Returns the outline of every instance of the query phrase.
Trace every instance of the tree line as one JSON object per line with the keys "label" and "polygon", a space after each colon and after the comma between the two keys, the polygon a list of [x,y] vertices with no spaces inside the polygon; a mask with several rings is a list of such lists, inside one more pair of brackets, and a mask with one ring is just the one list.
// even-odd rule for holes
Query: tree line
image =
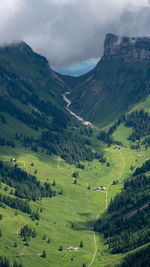
{"label": "tree line", "polygon": [[107,213],[104,218],[98,220],[94,227],[96,231],[103,233],[107,243],[112,253],[124,253],[147,243],[150,242],[150,196],[149,192],[150,184],[150,176],[143,174],[139,174],[141,175],[135,176],[131,179],[127,179],[124,183],[124,187],[121,193],[117,194],[114,199],[111,199],[108,209]]}
{"label": "tree line", "polygon": [[1,181],[6,184],[13,188],[15,188],[15,196],[17,197],[35,201],[41,198],[42,197],[50,197],[50,198],[56,195],[56,192],[51,189],[51,185],[50,184],[45,182],[43,185],[37,180],[36,176],[29,174],[16,166],[17,165],[13,166],[9,164],[7,164],[2,161],[0,161],[0,174],[1,176],[0,181]]}
{"label": "tree line", "polygon": [[115,142],[112,138],[112,135],[119,125],[123,122],[126,127],[132,127],[133,129],[132,133],[129,135],[128,139],[134,142],[138,140],[139,141],[144,137],[150,135],[150,118],[149,114],[142,109],[141,110],[137,110],[130,113],[126,115],[122,115],[108,130],[109,131],[103,130],[102,129],[97,137],[100,141],[101,140],[109,145],[113,143],[117,143],[119,142]]}
{"label": "tree line", "polygon": [[140,174],[145,173],[149,171],[150,171],[150,160],[148,160],[144,163],[143,164],[141,167],[136,168],[135,173],[134,171],[133,176],[136,176]]}
{"label": "tree line", "polygon": [[62,129],[60,132],[54,132],[49,130],[43,131],[39,137],[35,138],[32,136],[27,136],[23,134],[19,135],[16,132],[15,137],[15,139],[20,141],[20,142],[24,147],[29,148],[30,148],[36,152],[37,152],[39,147],[40,147],[49,155],[53,154],[57,155],[61,157],[69,163],[71,164],[73,163],[77,163],[77,165],[79,161],[91,161],[94,159],[98,159],[102,162],[106,162],[106,158],[105,158],[103,153],[97,153],[92,151],[91,143],[90,143],[89,139],[83,136],[80,136],[71,132],[72,131],[66,131]]}
{"label": "tree line", "polygon": [[137,110],[132,112],[133,113],[128,114],[125,121],[125,125],[128,127],[132,127],[133,128],[133,132],[129,135],[129,140],[132,140],[130,141],[135,142],[137,140],[141,141],[141,138],[150,134],[150,118],[149,114],[142,109],[141,110]]}
{"label": "tree line", "polygon": [[32,211],[28,203],[28,202],[18,198],[13,198],[0,193],[0,203],[3,203],[10,207],[14,209],[20,210],[20,211],[30,214],[32,213]]}
{"label": "tree line", "polygon": [[23,267],[22,263],[17,263],[16,259],[13,264],[11,264],[9,258],[8,258],[4,256],[0,256],[0,266],[3,267]]}
{"label": "tree line", "polygon": [[149,245],[145,248],[143,248],[139,250],[134,253],[130,254],[124,258],[123,262],[120,264],[116,265],[116,267],[138,267],[136,266],[141,267],[146,267],[150,266],[150,245]]}

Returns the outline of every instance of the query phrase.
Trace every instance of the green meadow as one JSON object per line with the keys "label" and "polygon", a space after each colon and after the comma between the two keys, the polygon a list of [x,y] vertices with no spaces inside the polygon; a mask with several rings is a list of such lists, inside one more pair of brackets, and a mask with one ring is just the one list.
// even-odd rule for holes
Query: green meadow
{"label": "green meadow", "polygon": [[[55,179],[56,185],[54,188],[57,192],[56,196],[52,198],[44,198],[36,202],[30,201],[31,209],[40,211],[40,221],[32,221],[29,215],[15,210],[8,207],[4,208],[0,207],[0,213],[4,216],[0,222],[2,233],[0,245],[1,255],[8,256],[12,263],[17,256],[17,261],[23,263],[23,266],[34,266],[38,267],[43,266],[55,266],[74,267],[86,265],[87,266],[114,266],[126,255],[113,255],[110,253],[102,235],[95,233],[96,244],[94,238],[93,226],[97,218],[100,218],[106,211],[110,200],[120,191],[123,186],[123,179],[132,175],[131,165],[135,167],[142,164],[149,154],[149,150],[145,151],[144,148],[139,151],[131,150],[129,142],[127,138],[131,130],[121,125],[118,128],[113,137],[122,142],[125,146],[120,150],[116,149],[114,145],[104,148],[107,160],[110,164],[110,168],[96,160],[92,162],[84,162],[85,169],[79,169],[74,165],[69,165],[61,158],[54,156],[49,156],[41,152],[35,153],[33,151],[19,147],[12,148],[0,147],[0,158],[6,162],[13,158],[17,158],[17,165],[29,173],[33,174],[36,172],[37,179],[43,183],[48,182],[52,183]],[[20,228],[27,224],[36,230],[37,236],[29,241],[29,245],[27,247],[20,236]],[[77,184],[74,184],[74,179],[71,174],[75,171],[79,171],[79,176],[77,179]],[[5,186],[3,183],[1,190],[4,194],[10,194],[10,187],[5,190]],[[94,191],[95,187],[103,186],[107,189],[103,191]],[[66,250],[71,246],[77,247],[78,251],[70,251]],[[46,258],[41,257],[44,249],[46,252]],[[114,180],[118,180],[117,185],[112,185]],[[83,247],[79,247],[82,239]],[[62,195],[58,194],[61,190]]]}

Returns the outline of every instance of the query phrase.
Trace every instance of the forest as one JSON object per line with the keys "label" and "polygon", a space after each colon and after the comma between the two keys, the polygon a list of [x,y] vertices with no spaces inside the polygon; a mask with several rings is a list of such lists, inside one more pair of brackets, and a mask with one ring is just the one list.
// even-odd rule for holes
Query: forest
{"label": "forest", "polygon": [[8,185],[13,188],[15,188],[15,193],[14,193],[16,197],[23,198],[28,200],[32,200],[36,201],[42,197],[52,197],[56,195],[56,192],[52,190],[50,184],[45,182],[42,186],[39,180],[38,182],[36,176],[29,174],[16,166],[17,165],[13,166],[9,164],[7,164],[2,161],[0,161],[0,174],[1,176],[0,181]]}
{"label": "forest", "polygon": [[136,168],[135,173],[134,171],[133,176],[136,176],[140,174],[145,173],[149,171],[150,171],[150,160],[148,160],[140,167]]}
{"label": "forest", "polygon": [[117,267],[138,267],[136,266],[141,267],[147,267],[149,266],[150,258],[150,245],[145,248],[143,248],[139,250],[134,253],[132,253],[125,257],[122,263],[118,265],[115,266]]}
{"label": "forest", "polygon": [[23,147],[32,149],[32,150],[36,152],[41,148],[42,148],[42,152],[46,153],[46,154],[50,155],[54,154],[61,157],[65,160],[70,164],[75,164],[79,162],[80,161],[91,161],[94,159],[99,159],[100,162],[106,162],[106,158],[102,152],[101,153],[93,152],[90,140],[86,137],[84,136],[80,136],[70,131],[62,129],[60,132],[55,132],[50,130],[42,131],[42,133],[36,138],[33,136],[27,136],[23,133],[19,135],[19,134],[16,133],[14,137],[14,141],[4,139],[6,137],[0,138],[0,146],[9,146],[13,148],[15,147],[15,142],[18,141]]}
{"label": "forest", "polygon": [[112,253],[124,253],[147,243],[150,241],[150,180],[150,176],[141,174],[125,181],[123,190],[118,195],[117,194],[113,200],[111,199],[106,217],[100,220],[100,218],[95,225],[95,230],[104,234],[104,237],[107,241],[108,246]]}
{"label": "forest", "polygon": [[[15,198],[8,196],[5,195],[0,193],[0,207],[5,208],[5,206],[6,205],[14,209],[16,209],[26,213],[31,214],[32,212],[28,202],[23,200],[19,198]],[[3,203],[5,204],[4,206]]]}
{"label": "forest", "polygon": [[133,129],[132,133],[129,135],[128,139],[132,141],[132,142],[139,141],[144,137],[150,135],[150,118],[149,114],[142,109],[141,110],[137,110],[132,112],[125,116],[126,115],[122,115],[108,130],[109,131],[103,130],[102,129],[97,137],[100,141],[101,140],[109,145],[113,143],[118,143],[113,140],[112,135],[119,125],[123,122],[126,127],[132,127]]}
{"label": "forest", "polygon": [[17,263],[16,259],[13,264],[10,264],[10,262],[8,258],[6,257],[0,256],[0,266],[3,267],[23,267],[22,263]]}

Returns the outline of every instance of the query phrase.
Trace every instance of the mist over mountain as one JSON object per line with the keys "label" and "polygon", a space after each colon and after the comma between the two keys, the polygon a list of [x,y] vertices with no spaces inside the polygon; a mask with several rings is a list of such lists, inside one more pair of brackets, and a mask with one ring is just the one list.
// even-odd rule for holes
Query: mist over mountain
{"label": "mist over mountain", "polygon": [[1,7],[0,14],[1,18],[0,27],[0,44],[4,45],[22,40],[26,42],[37,52],[45,56],[49,61],[51,66],[63,68],[67,66],[89,60],[93,58],[100,58],[103,54],[103,42],[107,32],[112,32],[118,35],[139,36],[150,35],[149,27],[150,19],[150,5],[148,0],[136,0],[132,1],[126,0],[119,0],[115,1],[109,0],[104,1],[100,0],[88,0],[84,1],[76,0],[59,0],[55,1],[49,0],[38,1],[32,0],[1,0]]}

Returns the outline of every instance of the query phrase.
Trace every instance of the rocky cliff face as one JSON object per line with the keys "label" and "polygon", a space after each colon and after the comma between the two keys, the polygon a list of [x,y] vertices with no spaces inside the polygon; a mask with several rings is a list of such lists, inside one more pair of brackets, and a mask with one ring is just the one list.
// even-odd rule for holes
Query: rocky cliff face
{"label": "rocky cliff face", "polygon": [[130,110],[137,103],[144,100],[150,93],[150,38],[146,37],[137,38],[123,37],[121,38],[112,34],[107,34],[104,45],[104,54],[102,58],[94,69],[82,77],[78,77],[76,83],[72,82],[71,87],[71,92],[70,96],[72,103],[71,110],[78,114],[86,120],[99,125],[103,127],[113,121],[117,120],[120,115]]}
{"label": "rocky cliff face", "polygon": [[150,61],[150,37],[137,38],[131,37],[133,38],[127,37],[121,37],[121,38],[115,35],[111,34],[107,34],[106,37],[104,44],[104,54],[103,58],[109,60],[111,60],[117,58],[121,58],[125,61]]}

